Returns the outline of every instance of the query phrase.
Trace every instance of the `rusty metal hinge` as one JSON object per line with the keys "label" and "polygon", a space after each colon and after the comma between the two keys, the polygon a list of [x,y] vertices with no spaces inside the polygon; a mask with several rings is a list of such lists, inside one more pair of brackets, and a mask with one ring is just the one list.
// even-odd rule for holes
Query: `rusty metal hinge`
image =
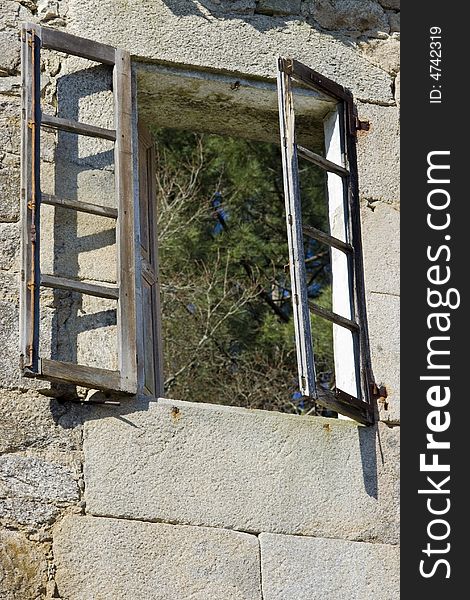
{"label": "rusty metal hinge", "polygon": [[289,58],[285,59],[283,59],[283,69],[286,74],[291,75],[292,75],[293,71],[293,60]]}
{"label": "rusty metal hinge", "polygon": [[356,131],[369,131],[370,129],[370,122],[368,121],[363,121],[361,120],[357,117],[355,117],[355,127]]}
{"label": "rusty metal hinge", "polygon": [[376,398],[387,398],[388,394],[386,387],[383,385],[378,385],[378,384],[374,382],[369,385],[371,386],[370,387],[371,395]]}
{"label": "rusty metal hinge", "polygon": [[32,48],[34,48],[35,44],[35,31],[32,29],[28,29],[25,34],[27,37],[28,41],[28,45]]}

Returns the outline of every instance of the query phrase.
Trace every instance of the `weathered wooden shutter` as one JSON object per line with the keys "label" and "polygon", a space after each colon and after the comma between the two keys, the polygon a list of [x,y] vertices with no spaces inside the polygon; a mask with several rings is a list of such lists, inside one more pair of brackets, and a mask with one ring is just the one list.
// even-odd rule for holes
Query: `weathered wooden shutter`
{"label": "weathered wooden shutter", "polygon": [[[129,54],[123,50],[32,24],[25,24],[22,29],[22,168],[21,191],[22,219],[22,272],[20,318],[20,340],[21,364],[24,375],[100,389],[119,391],[134,394],[137,390],[136,311],[135,292],[134,202],[133,165],[131,67]],[[117,300],[117,310],[119,369],[114,371],[39,357],[40,286],[77,292]],[[41,273],[41,251],[40,247],[41,203],[111,218],[116,222],[118,265],[117,285],[109,286],[94,284]],[[88,136],[114,141],[114,158],[116,209],[41,193],[40,174],[40,133],[42,126]],[[107,65],[113,70],[114,129],[106,129],[42,113],[40,102],[40,48],[56,50]]]}
{"label": "weathered wooden shutter", "polygon": [[[373,422],[373,410],[369,400],[370,369],[368,359],[368,347],[366,327],[357,185],[357,174],[355,152],[355,136],[357,125],[352,95],[341,86],[294,60],[280,58],[278,62],[278,91],[280,127],[290,271],[300,391],[304,395],[315,399],[319,404],[366,424]],[[295,131],[294,96],[292,86],[293,79],[324,94],[336,101],[336,108],[324,119],[325,156],[321,156],[296,144]],[[329,234],[302,224],[301,204],[298,169],[298,158],[308,160],[327,172],[328,209],[330,226]],[[331,311],[317,305],[308,298],[303,238],[304,234],[330,247],[333,278]],[[316,381],[314,353],[310,317],[310,311],[332,322],[336,386],[335,390],[326,389]]]}
{"label": "weathered wooden shutter", "polygon": [[142,343],[139,355],[144,356],[141,366],[142,372],[139,378],[142,382],[142,391],[148,395],[158,397],[163,395],[163,383],[162,344],[160,310],[159,275],[158,263],[157,208],[155,184],[155,145],[149,131],[139,122],[138,133],[139,191],[140,238],[139,242],[141,274],[140,280],[141,286],[140,290],[142,314],[142,336],[138,336]]}

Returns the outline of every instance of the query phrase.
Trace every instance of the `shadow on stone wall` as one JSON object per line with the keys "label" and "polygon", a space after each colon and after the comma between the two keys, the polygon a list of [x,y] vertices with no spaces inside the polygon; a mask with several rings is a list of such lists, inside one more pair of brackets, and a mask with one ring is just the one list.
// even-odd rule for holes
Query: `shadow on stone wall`
{"label": "shadow on stone wall", "polygon": [[[53,316],[51,328],[52,341],[51,358],[58,360],[113,369],[117,368],[117,342],[115,333],[116,321],[116,308],[111,307],[112,301],[58,289],[53,291]],[[55,207],[49,226],[54,240],[44,240],[52,251],[50,262],[55,276],[108,284],[116,282],[116,234],[114,221],[65,208]],[[55,154],[55,177],[53,193],[59,197],[107,206],[115,206],[113,183],[114,177],[114,154],[113,143],[58,130]],[[58,117],[113,128],[113,110],[109,111],[107,96],[112,97],[111,84],[112,74],[108,67],[96,66],[59,77],[57,84]],[[62,396],[70,395],[73,386],[58,386]],[[43,187],[47,188],[48,182],[44,182]]]}
{"label": "shadow on stone wall", "polygon": [[377,443],[380,447],[380,435],[378,427],[358,427],[359,445],[361,458],[364,487],[368,495],[378,500],[378,488],[377,449]]}
{"label": "shadow on stone wall", "polygon": [[175,16],[182,17],[197,16],[208,20],[217,19],[221,20],[232,19],[243,20],[260,31],[275,29],[293,20],[299,20],[309,23],[312,27],[349,45],[352,43],[348,36],[382,37],[384,33],[399,31],[399,2],[394,0],[318,0],[314,2],[307,2],[300,0],[188,0],[184,3],[179,0],[163,0],[164,4],[170,9]]}

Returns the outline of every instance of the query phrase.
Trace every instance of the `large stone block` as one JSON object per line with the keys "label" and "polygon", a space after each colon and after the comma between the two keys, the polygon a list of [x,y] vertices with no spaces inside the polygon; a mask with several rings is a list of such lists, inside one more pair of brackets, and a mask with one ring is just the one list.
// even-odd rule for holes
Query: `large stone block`
{"label": "large stone block", "polygon": [[35,10],[36,0],[0,0],[0,27],[2,30],[6,27],[15,27],[19,21],[26,21],[31,15],[31,10]]}
{"label": "large stone block", "polygon": [[395,35],[382,40],[374,39],[359,43],[360,48],[363,53],[373,64],[378,66],[392,75],[396,75],[400,68],[400,44],[399,40]]}
{"label": "large stone block", "polygon": [[256,10],[259,14],[278,15],[298,15],[301,11],[301,0],[258,0]]}
{"label": "large stone block", "polygon": [[400,10],[400,1],[402,0],[378,0],[381,6],[382,6],[387,9]]}
{"label": "large stone block", "polygon": [[12,269],[17,272],[19,268],[19,255],[20,231],[18,223],[0,223],[0,269],[4,270],[8,270]]}
{"label": "large stone block", "polygon": [[14,73],[18,69],[20,61],[20,44],[18,32],[14,29],[7,29],[0,32],[0,76]]}
{"label": "large stone block", "polygon": [[400,198],[400,169],[399,158],[400,154],[399,141],[399,110],[395,107],[387,107],[360,103],[358,107],[359,119],[369,122],[370,127],[369,131],[358,131],[357,153],[358,157],[359,181],[359,191],[361,199],[372,201],[382,201],[390,203],[398,203]]}
{"label": "large stone block", "polygon": [[[382,70],[374,66],[355,49],[332,36],[326,36],[304,21],[261,15],[248,16],[243,18],[210,19],[192,4],[159,2],[148,3],[144,0],[116,4],[113,0],[104,0],[98,4],[93,0],[69,0],[68,17],[69,32],[125,48],[141,59],[240,73],[253,76],[275,78],[277,57],[281,55],[294,57],[351,89],[357,98],[389,103],[393,102],[390,86],[390,77]],[[380,6],[371,2],[375,9],[361,12],[367,17],[369,27],[371,15],[377,15],[376,24],[388,28],[388,21]],[[224,52],[220,48],[220,40],[224,40]],[[143,12],[147,17],[142,19]],[[358,4],[350,1],[350,5]]]}
{"label": "large stone block", "polygon": [[400,215],[398,207],[379,202],[368,206],[364,204],[361,211],[363,252],[366,290],[370,292],[388,293],[397,296],[400,292]]}
{"label": "large stone block", "polygon": [[39,19],[44,22],[54,19],[59,17],[59,0],[38,0],[37,10]]}
{"label": "large stone block", "polygon": [[229,13],[253,14],[256,6],[257,0],[215,0],[214,4],[221,5],[221,8]]}
{"label": "large stone block", "polygon": [[13,96],[21,96],[21,78],[18,76],[0,76],[0,94],[4,95]]}
{"label": "large stone block", "polygon": [[20,375],[19,366],[19,329],[18,304],[9,301],[1,300],[0,303],[0,363],[2,367],[0,375],[0,385],[3,387],[13,387],[19,384]]}
{"label": "large stone block", "polygon": [[[117,269],[116,220],[62,208],[56,208],[49,206],[44,206],[41,212],[41,266],[42,272],[75,279],[98,281],[112,283],[116,282]],[[100,191],[98,187],[96,194]]]}
{"label": "large stone block", "polygon": [[[117,346],[116,301],[75,293],[48,290],[41,294],[40,321],[40,357],[50,358],[115,370],[117,366]],[[43,390],[50,389],[51,384],[43,380],[22,377],[20,366],[19,331],[19,276],[12,277],[0,277],[0,285],[5,286],[0,291],[0,363],[2,367],[0,374],[0,386],[6,388],[34,389]]]}
{"label": "large stone block", "polygon": [[261,600],[260,582],[259,545],[256,537],[247,534],[217,529],[120,520],[106,518],[70,517],[63,520],[54,535],[54,558],[57,569],[56,580],[60,597],[78,600],[102,599],[111,600],[135,599],[156,600]]}
{"label": "large stone block", "polygon": [[24,393],[14,390],[0,390],[0,453],[8,453],[25,450],[29,448],[55,450],[69,453],[81,449],[81,429],[77,425],[77,408],[64,405],[55,400],[47,398],[31,391]]}
{"label": "large stone block", "polygon": [[0,221],[7,222],[14,222],[19,219],[20,207],[19,199],[20,197],[20,178],[19,157],[12,154],[7,154],[2,157],[0,153],[0,196],[3,200],[0,204]]}
{"label": "large stone block", "polygon": [[260,534],[263,593],[263,600],[297,600],[301,599],[318,600],[398,600],[400,596],[399,591],[399,550],[397,546],[329,539],[264,534]]}
{"label": "large stone block", "polygon": [[312,16],[325,29],[339,31],[370,32],[377,31],[385,32],[388,31],[388,20],[382,7],[373,0],[314,0],[311,10]]}
{"label": "large stone block", "polygon": [[[81,58],[72,56],[62,62],[61,69],[56,81],[57,91],[58,116],[77,120],[94,125],[113,129],[115,124],[114,113],[113,84],[112,71],[109,67]],[[88,147],[89,142],[93,144],[93,140],[81,140],[74,136],[78,143],[82,142],[84,147]],[[110,148],[114,148],[111,142],[106,142]]]}
{"label": "large stone block", "polygon": [[98,515],[224,527],[257,533],[263,531],[365,540],[396,542],[398,534],[398,431],[384,426],[366,428],[349,421],[290,415],[265,411],[163,400],[122,415],[98,417],[85,423],[84,466],[87,512]]}
{"label": "large stone block", "polygon": [[[20,369],[19,328],[19,291],[20,283],[18,274],[5,273],[0,270],[0,363],[2,367],[0,371],[0,387],[9,388],[32,389],[45,389],[51,386],[46,382],[29,378],[23,378]],[[40,347],[42,356],[50,356],[53,343],[54,321],[54,311],[44,306],[41,309],[39,328],[40,332]]]}
{"label": "large stone block", "polygon": [[6,530],[0,530],[0,597],[4,600],[35,600],[43,595],[47,577],[46,573],[47,565],[45,558],[34,544],[27,539],[22,533]]}
{"label": "large stone block", "polygon": [[59,513],[59,506],[75,503],[79,499],[78,487],[71,471],[62,465],[36,457],[13,454],[0,455],[0,517],[8,523],[28,525],[38,525],[49,522]]}
{"label": "large stone block", "polygon": [[393,11],[387,11],[388,19],[389,17],[390,31],[392,33],[399,33],[400,31],[400,12],[396,13]]}
{"label": "large stone block", "polygon": [[[199,131],[246,138],[261,141],[279,143],[279,122],[277,93],[275,84],[240,78],[238,88],[232,89],[234,81],[233,76],[215,74],[189,73],[174,69],[164,69],[156,65],[147,65],[139,68],[137,80],[139,92],[138,101],[140,118],[156,127],[174,127],[191,131]],[[299,143],[313,150],[322,152],[323,132],[323,117],[335,105],[324,98],[320,99],[310,90],[297,88],[295,95],[296,119],[296,134]]]}
{"label": "large stone block", "polygon": [[[0,157],[4,153],[20,155],[20,120],[21,116],[19,99],[15,97],[2,96],[0,100]],[[19,83],[19,79],[12,77],[6,77],[1,80],[7,82],[4,90],[13,92],[15,87],[15,82]]]}
{"label": "large stone block", "polygon": [[[63,290],[52,291],[44,297],[44,303],[54,308],[43,309],[44,315],[50,319],[49,323],[45,323],[43,337],[45,342],[40,356],[82,365],[114,370],[118,368],[118,351],[116,301]],[[49,341],[49,347],[45,344]]]}

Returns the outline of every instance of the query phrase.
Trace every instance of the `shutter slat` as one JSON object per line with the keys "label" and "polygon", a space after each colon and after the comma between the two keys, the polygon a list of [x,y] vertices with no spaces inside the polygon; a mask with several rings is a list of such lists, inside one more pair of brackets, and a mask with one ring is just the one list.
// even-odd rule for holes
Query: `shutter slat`
{"label": "shutter slat", "polygon": [[118,212],[116,208],[102,206],[66,198],[62,198],[55,195],[46,194],[42,193],[41,196],[41,203],[69,209],[77,211],[115,219],[118,219]]}
{"label": "shutter slat", "polygon": [[94,137],[116,141],[116,131],[79,122],[46,114],[42,114],[41,121],[42,126],[91,137]]}
{"label": "shutter slat", "polygon": [[364,425],[369,425],[374,421],[368,404],[341,392],[341,390],[327,390],[318,385],[316,402],[326,408],[335,411],[348,417]]}
{"label": "shutter slat", "polygon": [[43,47],[70,54],[104,64],[113,65],[115,58],[115,48],[107,45],[59,31],[55,29],[42,28],[42,43]]}
{"label": "shutter slat", "polygon": [[297,144],[298,155],[303,158],[325,170],[334,173],[343,177],[349,177],[349,171],[343,167]]}
{"label": "shutter slat", "polygon": [[41,285],[48,288],[69,290],[97,297],[117,300],[119,297],[119,289],[115,287],[92,284],[81,281],[55,276],[53,275],[41,274]]}
{"label": "shutter slat", "polygon": [[94,367],[90,367],[62,361],[45,359],[41,359],[40,370],[42,377],[49,380],[74,384],[101,390],[118,390],[121,386],[121,377],[119,372]]}
{"label": "shutter slat", "polygon": [[359,329],[359,325],[355,322],[320,306],[309,300],[309,307],[311,311],[315,314],[351,331],[357,332]]}
{"label": "shutter slat", "polygon": [[328,245],[343,251],[344,252],[353,254],[355,248],[351,245],[339,239],[327,234],[316,228],[312,226],[303,225],[303,233],[307,236],[320,242]]}

